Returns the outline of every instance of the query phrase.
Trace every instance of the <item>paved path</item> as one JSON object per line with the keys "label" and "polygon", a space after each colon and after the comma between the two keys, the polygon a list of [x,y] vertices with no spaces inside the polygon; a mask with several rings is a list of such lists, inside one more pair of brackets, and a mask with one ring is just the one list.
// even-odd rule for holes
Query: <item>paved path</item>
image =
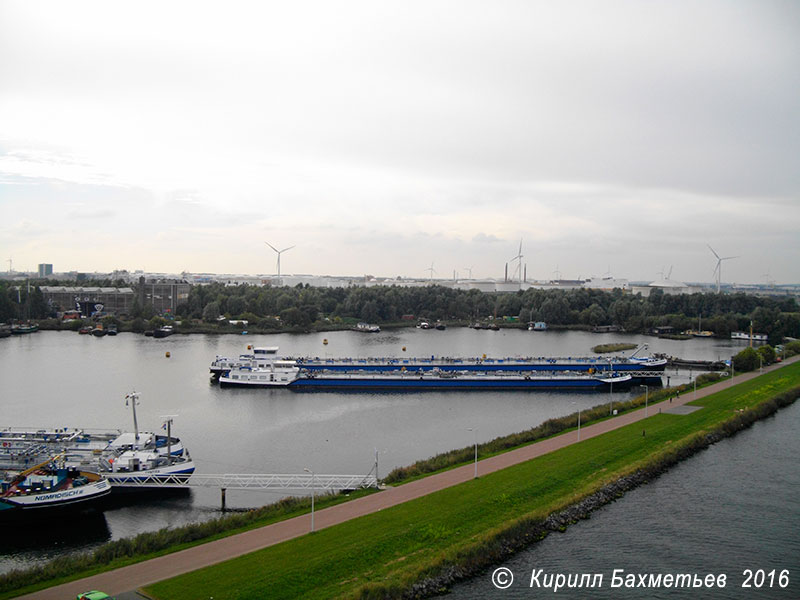
{"label": "paved path", "polygon": [[[25,599],[50,600],[62,600],[76,597],[79,592],[95,589],[114,595],[132,591],[156,582],[249,553],[308,533],[310,529],[310,515],[304,515],[171,554],[50,588],[21,597]],[[454,469],[378,493],[315,512],[315,529],[320,530],[366,514],[373,513],[470,480],[474,477],[474,462]],[[479,461],[477,474],[484,475],[526,461],[577,442],[577,431],[562,435]],[[644,419],[646,410],[642,408],[595,424],[581,427],[579,439],[584,440]],[[663,409],[680,406],[695,399],[694,392],[685,392],[680,398],[649,405],[648,416]],[[727,380],[697,391],[695,398],[699,399],[731,385],[731,381]],[[766,368],[766,372],[800,360],[800,356]],[[735,382],[740,383],[760,375],[758,371],[740,376]]]}

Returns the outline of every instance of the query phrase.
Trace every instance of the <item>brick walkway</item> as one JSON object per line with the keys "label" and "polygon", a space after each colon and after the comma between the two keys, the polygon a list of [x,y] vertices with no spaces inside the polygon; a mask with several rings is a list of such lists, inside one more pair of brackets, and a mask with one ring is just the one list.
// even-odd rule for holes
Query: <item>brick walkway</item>
{"label": "brick walkway", "polygon": [[[54,587],[21,597],[25,599],[58,600],[73,598],[80,592],[95,589],[114,595],[132,591],[159,581],[255,551],[308,533],[310,529],[310,515],[304,515],[171,554]],[[442,473],[329,508],[315,511],[315,529],[320,530],[366,514],[373,513],[470,480],[474,477],[474,462]],[[484,475],[537,457],[577,442],[577,432],[573,431],[559,436],[479,461],[478,475]],[[581,427],[580,438],[584,440],[644,419],[646,409],[642,408],[595,424]],[[695,399],[694,392],[685,392],[680,398],[649,405],[648,416],[666,408],[681,406]],[[696,398],[699,399],[731,385],[730,380],[725,380],[697,391]],[[800,356],[766,368],[765,373],[800,360]],[[747,381],[761,374],[757,371],[740,376],[735,383]]]}

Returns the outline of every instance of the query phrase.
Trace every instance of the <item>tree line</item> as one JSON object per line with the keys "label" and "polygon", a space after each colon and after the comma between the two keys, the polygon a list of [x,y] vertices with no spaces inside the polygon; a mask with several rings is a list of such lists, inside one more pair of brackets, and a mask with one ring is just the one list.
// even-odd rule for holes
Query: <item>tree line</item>
{"label": "tree line", "polygon": [[511,317],[521,322],[542,321],[555,327],[617,325],[631,332],[645,332],[656,326],[672,326],[677,331],[702,328],[726,337],[733,331],[748,330],[752,320],[754,331],[781,339],[786,336],[800,337],[800,310],[796,299],[791,297],[761,297],[743,294],[718,294],[666,295],[657,289],[647,298],[618,290],[608,291],[584,289],[572,290],[545,290],[531,289],[514,293],[486,293],[475,290],[458,290],[441,286],[408,287],[388,286],[336,288],[315,288],[303,285],[278,288],[213,284],[193,287],[187,304],[178,307],[178,315],[211,322],[221,316],[233,319],[245,319],[256,326],[275,327],[282,325],[306,328],[321,324],[325,320],[336,322],[356,320],[379,324],[394,324],[407,319],[466,323]]}
{"label": "tree line", "polygon": [[[404,287],[394,286],[318,288],[300,284],[294,287],[229,286],[214,283],[192,286],[188,300],[177,307],[175,317],[214,324],[219,318],[247,320],[249,328],[269,330],[287,328],[309,329],[361,321],[384,325],[423,320],[464,323],[511,317],[521,322],[544,321],[551,327],[591,327],[601,325],[616,325],[630,332],[645,332],[656,326],[671,326],[677,331],[702,328],[725,338],[733,331],[748,330],[752,321],[754,332],[769,334],[771,342],[777,343],[784,337],[800,337],[800,310],[794,297],[762,297],[738,293],[732,294],[700,293],[689,295],[666,295],[657,289],[647,298],[619,290],[607,291],[586,289],[568,290],[547,290],[531,289],[514,293],[487,293],[476,290],[458,290],[442,286]],[[47,305],[38,286],[28,286],[23,282],[1,282],[0,287],[0,322],[16,319],[39,319],[52,316],[53,308]],[[141,306],[136,298],[130,317],[147,320],[155,316],[151,307]]]}

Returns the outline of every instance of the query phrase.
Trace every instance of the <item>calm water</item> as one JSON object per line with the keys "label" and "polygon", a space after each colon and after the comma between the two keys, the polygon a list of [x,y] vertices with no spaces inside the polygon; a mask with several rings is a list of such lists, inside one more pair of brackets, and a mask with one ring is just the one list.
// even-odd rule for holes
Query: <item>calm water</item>
{"label": "calm water", "polygon": [[[480,331],[455,327],[446,331],[407,329],[370,334],[343,331],[325,334],[237,336],[177,335],[161,340],[130,334],[99,338],[68,332],[44,332],[0,340],[0,380],[3,384],[0,406],[0,426],[115,428],[132,429],[132,419],[123,397],[134,389],[140,394],[139,421],[141,429],[158,429],[162,415],[177,415],[174,432],[186,443],[201,473],[298,473],[307,467],[319,473],[368,473],[373,467],[376,448],[379,455],[379,474],[439,452],[472,444],[474,434],[467,429],[477,427],[480,442],[536,425],[545,420],[604,402],[602,395],[539,392],[386,394],[294,393],[287,390],[223,389],[209,383],[208,367],[216,354],[234,356],[246,351],[247,344],[280,346],[280,354],[324,356],[537,356],[585,356],[595,344],[619,341],[650,344],[650,350],[690,359],[717,359],[732,356],[742,345],[720,340],[672,341],[640,336],[575,332]],[[194,490],[187,495],[116,507],[88,524],[77,540],[74,532],[30,531],[24,546],[0,543],[0,572],[64,552],[86,549],[107,540],[218,515],[219,490]],[[228,490],[228,506],[242,508],[264,505],[286,494]],[[689,372],[668,372],[673,384],[688,381]],[[621,400],[629,393],[615,393]]]}
{"label": "calm water", "polygon": [[[551,590],[529,588],[533,568],[548,573],[603,573],[603,589],[559,590],[555,596],[561,598],[599,599],[606,598],[720,598],[763,599],[800,598],[800,469],[797,458],[800,453],[800,402],[796,404],[687,460],[649,484],[626,494],[622,499],[595,512],[590,519],[570,526],[565,533],[550,534],[546,539],[502,564],[516,576],[511,588],[498,591],[489,580],[491,572],[455,587],[449,598],[460,600],[499,598],[506,600],[554,596]],[[726,589],[610,589],[610,579],[615,568],[627,573],[672,573],[727,574]],[[744,569],[790,570],[789,587],[742,588]]]}

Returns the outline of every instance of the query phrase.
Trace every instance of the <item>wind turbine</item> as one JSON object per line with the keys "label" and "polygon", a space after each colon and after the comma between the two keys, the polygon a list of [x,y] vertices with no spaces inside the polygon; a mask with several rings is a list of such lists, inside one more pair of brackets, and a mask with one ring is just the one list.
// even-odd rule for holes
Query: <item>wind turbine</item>
{"label": "wind turbine", "polygon": [[717,287],[717,293],[720,293],[721,285],[721,273],[722,261],[732,259],[740,257],[738,256],[720,257],[712,247],[708,243],[707,245],[717,259],[717,264],[714,271],[716,275]]}
{"label": "wind turbine", "polygon": [[[520,284],[522,280],[522,271],[521,262],[523,257],[522,250],[522,240],[521,238],[519,246],[518,254],[510,259],[511,261],[516,260],[519,262],[514,272],[515,273],[519,272]],[[514,275],[512,273],[512,281]]]}
{"label": "wind turbine", "polygon": [[267,242],[263,242],[267,245],[277,253],[277,273],[279,285],[282,285],[281,274],[281,263],[280,261],[282,253],[287,251],[295,247],[295,246],[288,247],[282,250],[279,250]]}
{"label": "wind turbine", "polygon": [[435,269],[433,267],[434,263],[433,260],[430,267],[425,269],[425,270],[430,272],[430,280],[432,281],[433,274],[435,273]]}

